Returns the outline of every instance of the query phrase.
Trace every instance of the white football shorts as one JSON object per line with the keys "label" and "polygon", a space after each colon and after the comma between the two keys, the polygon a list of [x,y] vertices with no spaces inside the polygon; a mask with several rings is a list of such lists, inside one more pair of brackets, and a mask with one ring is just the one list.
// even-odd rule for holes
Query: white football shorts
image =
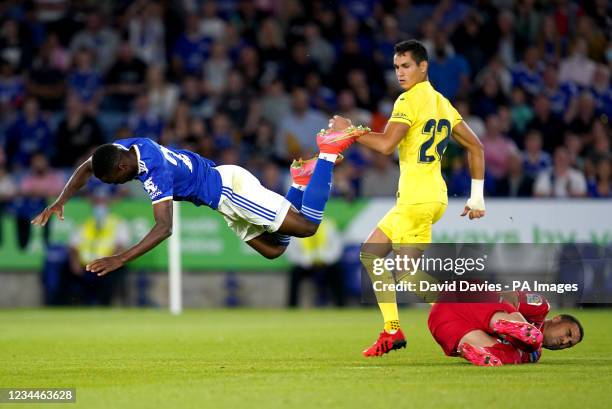
{"label": "white football shorts", "polygon": [[221,196],[217,210],[222,214],[230,229],[234,231],[242,241],[248,241],[266,232],[276,232],[280,227],[292,204],[282,196],[262,186],[259,180],[247,170],[239,166],[233,165],[222,165],[215,168],[220,173],[222,181],[222,189]]}

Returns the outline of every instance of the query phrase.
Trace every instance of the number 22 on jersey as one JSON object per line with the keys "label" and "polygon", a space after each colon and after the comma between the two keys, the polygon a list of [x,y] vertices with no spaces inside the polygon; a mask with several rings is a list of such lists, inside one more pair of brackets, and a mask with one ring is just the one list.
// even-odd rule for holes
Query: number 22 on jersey
{"label": "number 22 on jersey", "polygon": [[[418,160],[419,163],[433,163],[436,159],[441,160],[443,154],[448,144],[450,135],[452,130],[450,122],[444,118],[437,121],[434,119],[428,119],[423,127],[422,134],[429,136],[429,138],[420,146]],[[435,144],[434,150],[429,150]],[[436,144],[436,139],[438,140]]]}

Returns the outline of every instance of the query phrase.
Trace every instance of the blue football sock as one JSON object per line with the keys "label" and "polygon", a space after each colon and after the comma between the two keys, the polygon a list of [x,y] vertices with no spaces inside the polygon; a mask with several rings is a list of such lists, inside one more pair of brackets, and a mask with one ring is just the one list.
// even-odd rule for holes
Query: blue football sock
{"label": "blue football sock", "polygon": [[285,197],[299,212],[301,210],[304,191],[304,190],[298,188],[293,185],[289,188],[289,189]]}
{"label": "blue football sock", "polygon": [[331,189],[333,174],[334,162],[319,158],[316,163],[314,171],[310,181],[304,192],[302,204],[301,213],[309,220],[315,223],[320,224],[325,206],[329,198]]}

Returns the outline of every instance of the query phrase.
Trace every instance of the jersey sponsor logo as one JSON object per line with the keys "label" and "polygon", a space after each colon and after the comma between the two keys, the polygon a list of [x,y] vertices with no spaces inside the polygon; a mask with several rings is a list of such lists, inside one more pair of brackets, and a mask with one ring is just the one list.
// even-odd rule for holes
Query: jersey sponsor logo
{"label": "jersey sponsor logo", "polygon": [[527,293],[529,294],[526,294],[526,302],[528,305],[532,305],[537,306],[542,305],[542,299],[540,295],[531,293]]}
{"label": "jersey sponsor logo", "polygon": [[144,173],[148,173],[148,169],[144,161],[140,160],[138,164],[138,172],[139,174]]}
{"label": "jersey sponsor logo", "polygon": [[161,192],[153,181],[151,177],[150,177],[142,184],[152,200],[159,196],[162,192]]}

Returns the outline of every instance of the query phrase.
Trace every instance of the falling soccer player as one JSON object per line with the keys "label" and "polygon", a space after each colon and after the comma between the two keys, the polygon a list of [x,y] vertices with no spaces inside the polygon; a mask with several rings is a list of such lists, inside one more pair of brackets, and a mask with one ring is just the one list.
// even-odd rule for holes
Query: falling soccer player
{"label": "falling soccer player", "polygon": [[[448,200],[446,186],[441,174],[441,161],[451,135],[468,152],[470,172],[472,177],[471,195],[465,206],[462,216],[469,215],[469,219],[477,219],[486,215],[483,195],[484,175],[484,156],[482,144],[449,101],[434,89],[428,80],[428,56],[425,47],[418,41],[410,40],[396,43],[393,63],[399,84],[404,91],[395,102],[391,116],[383,133],[370,132],[360,136],[356,141],[374,150],[389,155],[399,148],[400,175],[396,204],[377,225],[364,244],[360,255],[361,261],[372,279],[373,267],[378,259],[384,257],[392,250],[404,257],[419,258],[427,244],[431,242],[432,225],[440,219],[446,210]],[[376,292],[378,304],[384,320],[384,327],[375,343],[363,352],[366,357],[382,355],[392,350],[405,347],[406,339],[400,327],[395,291]],[[333,131],[340,131],[352,126],[351,120],[335,115],[329,122]],[[375,279],[393,283],[391,271],[387,271]]]}
{"label": "falling soccer player", "polygon": [[64,205],[93,176],[108,184],[122,184],[135,179],[140,181],[152,201],[155,224],[142,240],[122,253],[96,260],[86,266],[86,270],[102,276],[149,251],[172,234],[172,201],[188,201],[198,206],[205,205],[221,213],[230,228],[246,243],[265,257],[271,259],[278,257],[285,251],[290,240],[289,236],[304,237],[312,236],[316,231],[322,219],[325,206],[330,194],[333,169],[340,153],[351,145],[359,135],[370,129],[353,127],[342,132],[322,131],[316,136],[320,153],[318,157],[307,161],[297,161],[292,164],[291,173],[297,181],[292,185],[285,197],[267,189],[246,169],[233,165],[216,166],[213,162],[187,150],[169,149],[149,139],[141,138],[124,139],[98,147],[90,158],[76,169],[57,200],[32,220],[33,225],[45,225],[53,213],[63,221]]}
{"label": "falling soccer player", "polygon": [[556,316],[551,319],[545,319],[551,307],[541,294],[517,291],[498,293],[497,302],[483,303],[434,303],[429,315],[428,324],[430,332],[447,356],[460,356],[477,366],[498,366],[510,364],[535,363],[540,359],[542,348],[553,350],[569,348],[582,341],[584,334],[583,327],[575,317],[564,314]]}

